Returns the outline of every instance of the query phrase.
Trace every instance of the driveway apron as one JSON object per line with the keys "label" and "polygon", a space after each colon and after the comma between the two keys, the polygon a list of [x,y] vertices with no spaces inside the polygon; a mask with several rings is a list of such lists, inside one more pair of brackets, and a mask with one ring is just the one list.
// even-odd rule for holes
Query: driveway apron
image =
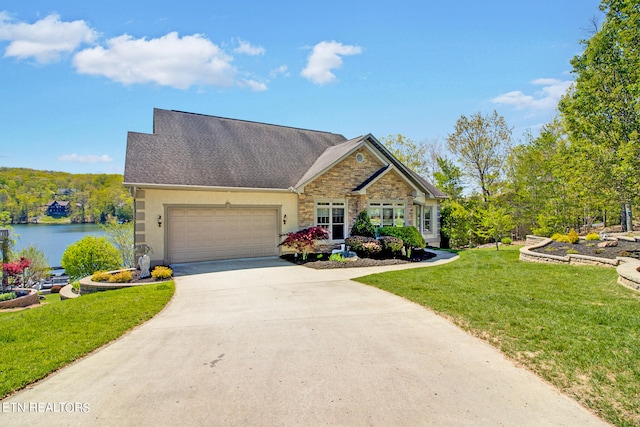
{"label": "driveway apron", "polygon": [[386,292],[349,280],[373,272],[419,267],[412,265],[356,269],[312,270],[276,258],[176,265],[176,294],[166,308],[153,319],[87,357],[1,402],[0,425],[54,425],[173,426],[177,425],[246,426],[584,426],[607,425],[571,399],[563,395],[528,371],[518,367],[485,342],[473,337],[427,309]]}

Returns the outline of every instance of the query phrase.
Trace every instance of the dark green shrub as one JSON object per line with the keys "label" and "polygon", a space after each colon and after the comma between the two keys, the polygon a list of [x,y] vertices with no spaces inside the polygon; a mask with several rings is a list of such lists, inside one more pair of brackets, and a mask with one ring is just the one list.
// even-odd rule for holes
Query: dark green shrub
{"label": "dark green shrub", "polygon": [[404,244],[403,240],[396,237],[390,236],[382,236],[378,239],[380,243],[383,251],[384,252],[394,254],[400,252]]}
{"label": "dark green shrub", "polygon": [[350,235],[352,236],[356,236],[375,237],[375,226],[371,223],[370,218],[367,211],[363,209],[359,214],[351,230]]}
{"label": "dark green shrub", "polygon": [[359,236],[352,236],[345,239],[345,244],[351,247],[352,250],[362,257],[369,257],[378,253],[382,252],[382,247],[380,243],[377,239],[371,237]]}
{"label": "dark green shrub", "polygon": [[422,248],[426,247],[426,242],[425,240],[416,227],[412,226],[399,227],[385,226],[379,229],[380,236],[389,236],[396,237],[400,239],[404,242],[404,246],[408,248]]}

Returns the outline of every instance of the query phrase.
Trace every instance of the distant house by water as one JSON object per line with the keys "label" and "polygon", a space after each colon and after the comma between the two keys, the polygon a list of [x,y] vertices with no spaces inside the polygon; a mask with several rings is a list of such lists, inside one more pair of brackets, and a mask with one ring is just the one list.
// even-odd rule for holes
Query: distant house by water
{"label": "distant house by water", "polygon": [[47,203],[46,208],[46,213],[48,216],[57,217],[68,216],[70,213],[70,201],[56,201],[51,202]]}

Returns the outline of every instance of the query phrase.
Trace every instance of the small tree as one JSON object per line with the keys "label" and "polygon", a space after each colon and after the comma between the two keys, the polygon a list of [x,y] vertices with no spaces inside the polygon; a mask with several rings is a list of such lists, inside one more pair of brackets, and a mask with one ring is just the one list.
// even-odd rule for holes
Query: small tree
{"label": "small tree", "polygon": [[363,209],[359,214],[351,230],[350,235],[354,236],[375,237],[376,232],[375,227],[371,222],[370,218],[367,211]]}
{"label": "small tree", "polygon": [[286,236],[285,240],[278,245],[293,248],[297,251],[298,254],[302,254],[303,260],[306,260],[308,253],[313,250],[316,241],[322,239],[326,239],[330,236],[328,230],[322,227],[315,226],[295,232],[291,232],[280,236]]}
{"label": "small tree", "polygon": [[497,208],[490,204],[487,209],[478,210],[481,216],[479,227],[476,231],[476,234],[481,237],[493,239],[496,245],[496,250],[499,250],[499,243],[504,236],[514,228],[514,223],[512,217],[507,213],[505,208]]}
{"label": "small tree", "polygon": [[134,227],[133,222],[118,224],[114,219],[101,225],[106,234],[107,240],[119,251],[123,261],[123,266],[127,268],[134,267]]}
{"label": "small tree", "polygon": [[31,261],[29,268],[24,272],[24,279],[26,284],[32,284],[48,277],[50,265],[43,251],[32,245],[30,245],[20,250],[19,255]]}
{"label": "small tree", "polygon": [[85,236],[84,238],[68,246],[63,255],[62,260],[62,266],[70,277],[73,280],[90,275],[97,271],[104,270],[112,270],[121,267],[122,263],[122,257],[116,248],[103,237]]}
{"label": "small tree", "polygon": [[6,278],[6,283],[3,283],[3,288],[5,284],[15,286],[21,286],[23,283],[23,278],[24,270],[30,266],[30,260],[29,260],[22,257],[18,260],[7,263],[3,263],[2,266],[3,278]]}

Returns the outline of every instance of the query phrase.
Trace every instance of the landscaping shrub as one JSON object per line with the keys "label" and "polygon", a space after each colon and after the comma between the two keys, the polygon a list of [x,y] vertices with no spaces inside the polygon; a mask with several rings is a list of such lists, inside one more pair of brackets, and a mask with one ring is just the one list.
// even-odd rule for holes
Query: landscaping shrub
{"label": "landscaping shrub", "polygon": [[120,268],[122,264],[122,259],[118,250],[103,237],[85,236],[84,238],[68,246],[62,257],[62,266],[65,270],[72,280],[93,274],[94,272],[104,270],[114,270]]}
{"label": "landscaping shrub", "polygon": [[396,237],[390,236],[381,236],[379,239],[383,252],[394,254],[399,253],[404,245],[403,240]]}
{"label": "landscaping shrub", "polygon": [[1,293],[0,296],[0,301],[6,301],[11,300],[16,298],[16,293],[14,292],[8,292],[6,293]]}
{"label": "landscaping shrub", "polygon": [[555,240],[558,242],[570,243],[569,236],[567,235],[562,234],[558,234],[554,240]]}
{"label": "landscaping shrub", "polygon": [[327,239],[329,235],[328,229],[318,226],[307,228],[296,232],[292,232],[281,235],[282,236],[286,236],[285,240],[277,246],[283,246],[295,249],[298,254],[302,254],[303,260],[306,260],[308,252],[313,251],[316,241],[322,239]]}
{"label": "landscaping shrub", "polygon": [[390,236],[395,237],[401,239],[406,247],[411,248],[422,248],[426,247],[426,242],[416,227],[410,226],[400,227],[384,226],[379,229],[380,236]]}
{"label": "landscaping shrub", "polygon": [[170,279],[172,275],[172,271],[170,268],[162,266],[156,266],[152,272],[151,273],[152,278],[156,280],[166,280]]}
{"label": "landscaping shrub", "polygon": [[563,237],[563,234],[559,233],[554,233],[550,238],[555,241],[558,241],[558,239]]}
{"label": "landscaping shrub", "polygon": [[596,241],[600,240],[600,237],[598,233],[589,233],[588,235],[587,233],[586,240],[589,241]]}
{"label": "landscaping shrub", "polygon": [[331,254],[329,258],[329,261],[340,262],[345,262],[345,258],[339,253],[333,253],[335,254]]}
{"label": "landscaping shrub", "polygon": [[355,236],[374,237],[376,236],[375,227],[371,222],[370,218],[367,211],[363,209],[359,214],[351,230],[350,235]]}
{"label": "landscaping shrub", "polygon": [[371,237],[359,236],[352,236],[345,239],[345,244],[351,247],[352,250],[362,257],[368,257],[372,255],[376,254],[382,251],[382,247],[380,243],[377,239]]}
{"label": "landscaping shrub", "polygon": [[108,282],[110,278],[111,275],[105,271],[97,271],[92,275],[91,280],[95,282]]}
{"label": "landscaping shrub", "polygon": [[132,279],[132,272],[127,270],[126,270],[111,274],[109,280],[110,283],[127,283],[131,281]]}
{"label": "landscaping shrub", "polygon": [[505,245],[511,245],[513,241],[512,240],[511,238],[506,237],[501,239],[501,243]]}
{"label": "landscaping shrub", "polygon": [[567,237],[568,237],[568,241],[573,244],[577,244],[579,242],[580,238],[578,233],[572,228],[568,234]]}

